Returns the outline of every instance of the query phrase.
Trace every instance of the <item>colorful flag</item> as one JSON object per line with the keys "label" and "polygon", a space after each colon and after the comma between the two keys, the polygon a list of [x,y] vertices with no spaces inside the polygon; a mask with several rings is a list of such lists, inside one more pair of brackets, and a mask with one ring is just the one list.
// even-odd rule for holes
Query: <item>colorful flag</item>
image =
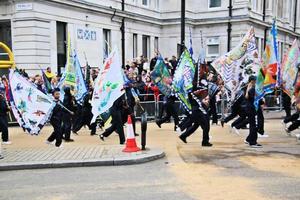
{"label": "colorful flag", "polygon": [[153,70],[151,73],[151,79],[152,79],[154,83],[165,96],[169,96],[171,93],[172,88],[171,86],[172,82],[172,78],[169,71],[167,66],[166,66],[162,57],[158,57],[157,61]]}
{"label": "colorful flag", "polygon": [[239,90],[242,84],[248,82],[248,78],[252,75],[257,76],[258,71],[260,67],[260,62],[258,57],[258,53],[255,41],[255,36],[254,29],[252,26],[239,44],[229,52],[214,61],[212,65],[216,71],[220,74],[227,88],[229,88],[231,93],[231,99],[233,100],[236,94]]}
{"label": "colorful flag", "polygon": [[276,68],[276,86],[278,86],[278,88],[281,84],[281,62],[280,62],[278,46],[277,39],[277,30],[276,21],[274,18],[270,34],[272,35],[273,48],[276,61],[276,63],[275,61],[277,67]]}
{"label": "colorful flag", "polygon": [[192,91],[193,85],[193,80],[195,72],[195,66],[191,57],[188,51],[185,49],[181,56],[177,66],[174,74],[172,87],[174,90],[176,95],[186,110],[190,112],[191,110],[191,106],[190,102],[188,98],[188,93]]}
{"label": "colorful flag", "polygon": [[46,90],[47,93],[51,93],[52,88],[51,84],[48,79],[44,71],[45,70],[41,70],[42,72],[42,76],[43,80]]}
{"label": "colorful flag", "polygon": [[298,61],[300,54],[298,44],[296,39],[295,39],[291,47],[284,58],[282,65],[282,69],[281,73],[282,81],[285,81],[285,88],[283,88],[283,91],[291,97],[293,96],[295,88],[294,86],[298,70],[297,63],[298,65]]}
{"label": "colorful flag", "polygon": [[81,104],[83,103],[83,99],[84,97],[88,92],[84,79],[81,67],[76,51],[74,49],[74,51],[71,58],[69,59],[73,62],[72,67],[70,64],[69,68],[70,68],[74,71],[71,73],[69,73],[69,75],[72,74],[76,75],[72,78],[72,82],[69,76],[69,79],[68,79],[68,72],[65,72],[60,82],[58,87],[61,89],[61,100],[63,100],[64,94],[64,89],[65,87],[69,87],[71,88],[71,92],[74,96],[77,102],[77,103]]}
{"label": "colorful flag", "polygon": [[92,100],[92,110],[93,116],[92,123],[96,121],[97,116],[105,112],[113,105],[114,101],[124,94],[123,86],[124,84],[124,77],[123,77],[121,65],[118,52],[116,48],[114,48],[105,61],[102,69],[94,83],[94,90]]}
{"label": "colorful flag", "polygon": [[193,59],[193,53],[192,40],[192,35],[191,28],[189,28],[190,35],[189,44],[189,52],[192,59]]}
{"label": "colorful flag", "polygon": [[36,135],[38,134],[51,115],[52,109],[54,108],[55,104],[52,99],[52,98],[37,89],[34,84],[28,81],[17,72],[10,69],[9,79],[11,88],[12,98],[10,102],[12,107],[13,112],[20,126],[25,130],[31,134]]}

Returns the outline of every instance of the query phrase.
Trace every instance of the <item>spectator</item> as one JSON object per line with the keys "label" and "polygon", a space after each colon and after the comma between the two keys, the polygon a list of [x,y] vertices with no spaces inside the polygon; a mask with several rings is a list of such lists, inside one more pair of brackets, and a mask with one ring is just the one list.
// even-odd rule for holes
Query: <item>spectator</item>
{"label": "spectator", "polygon": [[54,76],[55,78],[55,74],[51,72],[51,68],[49,67],[47,67],[45,74],[49,82],[51,82],[51,80]]}
{"label": "spectator", "polygon": [[171,65],[171,75],[173,76],[175,72],[177,65],[178,64],[176,56],[173,55],[171,60],[169,62]]}

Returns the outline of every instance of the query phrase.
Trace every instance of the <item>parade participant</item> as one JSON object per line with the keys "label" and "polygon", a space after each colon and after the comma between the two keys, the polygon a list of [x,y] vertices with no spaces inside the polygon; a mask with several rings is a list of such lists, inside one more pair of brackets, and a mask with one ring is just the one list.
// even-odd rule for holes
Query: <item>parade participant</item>
{"label": "parade participant", "polygon": [[257,141],[257,130],[255,116],[256,116],[256,112],[254,104],[255,92],[256,77],[252,75],[249,78],[247,89],[245,94],[245,98],[247,102],[246,112],[247,118],[248,118],[250,127],[249,128],[249,134],[246,139],[245,142],[247,144],[252,148],[262,148],[262,145],[258,144]]}
{"label": "parade participant", "polygon": [[[65,141],[66,142],[73,142],[74,140],[70,138],[71,134],[71,130],[72,122],[71,124],[72,119],[72,115],[70,113],[66,112],[64,112],[62,116],[62,121],[63,123],[62,128],[62,132],[63,138]],[[70,87],[65,87],[64,91],[65,93],[63,101],[63,105],[69,110],[73,112],[74,112],[75,108],[75,99],[73,95],[71,93]]]}
{"label": "parade participant", "polygon": [[257,112],[257,129],[258,137],[270,137],[265,133],[264,126],[264,122],[263,107],[265,103],[264,99],[261,99],[259,102],[259,106]]}
{"label": "parade participant", "polygon": [[192,119],[193,125],[193,126],[188,127],[185,132],[181,135],[178,137],[185,143],[187,143],[186,138],[188,137],[192,134],[197,130],[200,125],[203,131],[202,146],[209,147],[213,146],[212,145],[209,141],[209,135],[210,127],[208,111],[209,107],[209,99],[207,82],[205,78],[205,76],[201,76],[202,74],[200,69],[198,73],[198,67],[196,67],[196,72],[194,78],[193,85],[193,89],[191,93],[189,93],[189,98],[192,108],[191,121]]}
{"label": "parade participant", "polygon": [[119,137],[120,144],[124,144],[125,142],[125,137],[123,127],[122,116],[121,111],[123,108],[125,102],[124,95],[123,95],[117,99],[113,104],[113,105],[110,109],[110,111],[112,119],[112,123],[110,127],[108,128],[99,136],[102,141],[104,141],[104,137],[108,137],[115,131],[118,133]]}
{"label": "parade participant", "polygon": [[5,88],[3,84],[0,87],[0,130],[2,133],[2,144],[8,145],[12,143],[9,141],[9,137],[8,126],[7,112],[10,111],[10,107],[9,107],[5,97]]}
{"label": "parade participant", "polygon": [[56,103],[56,104],[52,112],[52,115],[50,119],[50,123],[53,127],[54,130],[45,143],[50,144],[55,140],[55,146],[58,147],[62,147],[62,117],[64,113],[64,111],[61,105],[59,105],[63,103],[60,100],[60,90],[59,88],[55,88],[52,92],[52,94]]}
{"label": "parade participant", "polygon": [[281,89],[282,93],[282,104],[286,114],[285,118],[287,118],[291,116],[291,99],[289,95],[285,92],[284,92],[286,85],[286,81],[283,81],[282,84],[281,88],[282,90]]}
{"label": "parade participant", "polygon": [[83,102],[79,117],[78,116],[78,121],[75,123],[73,123],[73,131],[75,134],[86,124],[91,131],[90,135],[96,135],[96,126],[97,126],[96,122],[95,122],[91,124],[91,121],[93,116],[92,111],[92,107],[89,101],[91,99],[92,95],[92,90],[90,90],[90,93],[85,96]]}
{"label": "parade participant", "polygon": [[207,79],[209,80],[208,84],[209,100],[209,113],[208,111],[209,117],[212,117],[212,124],[216,124],[216,126],[218,122],[218,118],[216,106],[216,96],[219,91],[219,88],[217,84],[216,85],[217,79],[217,77],[212,75]]}
{"label": "parade participant", "polygon": [[51,80],[54,76],[55,78],[55,74],[51,72],[51,68],[49,67],[47,67],[45,74],[49,82],[51,82]]}
{"label": "parade participant", "polygon": [[157,125],[160,129],[162,124],[168,122],[166,121],[170,121],[171,116],[173,117],[175,126],[174,127],[174,131],[176,131],[176,128],[179,123],[178,113],[177,112],[175,104],[176,99],[177,99],[175,95],[173,94],[172,94],[167,97],[167,98],[165,106],[166,111],[166,115],[163,117],[155,121]]}

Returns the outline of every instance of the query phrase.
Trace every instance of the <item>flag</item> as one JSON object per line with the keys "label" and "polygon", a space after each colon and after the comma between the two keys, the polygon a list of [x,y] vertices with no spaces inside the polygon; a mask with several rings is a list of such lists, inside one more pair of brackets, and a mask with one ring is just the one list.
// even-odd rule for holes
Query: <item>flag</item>
{"label": "flag", "polygon": [[188,51],[185,49],[181,56],[175,71],[172,84],[172,88],[174,89],[176,95],[185,108],[188,112],[191,112],[191,106],[190,102],[188,98],[188,93],[192,91],[193,85],[193,80],[195,72],[195,66],[191,57]]}
{"label": "flag", "polygon": [[48,79],[44,71],[45,70],[41,70],[42,72],[42,76],[43,80],[46,90],[47,93],[51,93],[52,88],[51,84]]}
{"label": "flag", "polygon": [[92,123],[96,121],[97,116],[105,112],[113,105],[114,101],[124,94],[123,86],[124,84],[124,78],[122,73],[122,69],[118,52],[115,47],[106,59],[103,66],[101,71],[96,79],[94,83],[94,90],[92,100],[92,110],[93,116]]}
{"label": "flag", "polygon": [[192,40],[192,35],[191,28],[189,28],[190,35],[189,44],[189,52],[192,59],[193,59],[193,53]]}
{"label": "flag", "polygon": [[299,57],[300,55],[298,44],[296,39],[295,39],[291,47],[284,58],[282,65],[281,72],[282,81],[285,81],[285,86],[283,89],[283,91],[291,97],[293,96],[295,88],[294,86],[298,70],[297,66]]}
{"label": "flag", "polygon": [[272,25],[271,32],[270,32],[272,36],[273,48],[274,53],[276,62],[273,61],[273,63],[276,63],[276,86],[278,86],[278,88],[281,84],[281,64],[279,56],[278,46],[277,39],[277,31],[276,22],[274,18]]}
{"label": "flag", "polygon": [[82,104],[84,96],[88,93],[87,86],[86,86],[81,67],[76,51],[74,50],[73,54],[71,54],[72,56],[73,57],[69,59],[73,62],[71,67],[71,65],[68,67],[73,71],[70,73],[69,74],[73,74],[75,76],[71,79],[68,79],[68,75],[68,71],[64,73],[60,82],[58,86],[61,90],[61,100],[63,100],[64,96],[64,88],[66,87],[70,87],[71,91],[71,92],[74,96],[77,102],[77,103]]}
{"label": "flag", "polygon": [[31,134],[35,135],[39,134],[40,131],[44,125],[50,117],[55,104],[51,97],[48,96],[42,92],[37,89],[34,84],[28,81],[17,72],[10,69],[9,79],[11,88],[12,98],[10,102],[14,114],[20,126],[25,130]]}
{"label": "flag", "polygon": [[255,34],[254,29],[252,26],[240,43],[234,48],[230,51],[224,55],[213,61],[212,65],[216,71],[220,74],[224,82],[226,87],[230,89],[231,97],[232,101],[234,99],[235,95],[239,90],[242,84],[248,82],[248,78],[252,75],[257,76],[258,71],[260,68],[260,62],[258,57],[258,53],[255,40]]}
{"label": "flag", "polygon": [[158,58],[155,65],[153,70],[151,73],[151,79],[152,79],[154,83],[165,96],[169,96],[171,93],[172,88],[171,86],[172,82],[172,78],[169,71],[167,66],[166,66],[162,57],[158,57]]}

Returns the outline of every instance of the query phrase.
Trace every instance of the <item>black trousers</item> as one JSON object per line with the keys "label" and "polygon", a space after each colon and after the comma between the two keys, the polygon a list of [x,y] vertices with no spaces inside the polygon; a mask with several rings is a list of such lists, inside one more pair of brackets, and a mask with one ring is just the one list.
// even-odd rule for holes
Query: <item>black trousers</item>
{"label": "black trousers", "polygon": [[50,124],[53,126],[54,130],[50,136],[49,136],[48,140],[49,142],[53,142],[55,139],[56,143],[55,141],[55,146],[59,147],[61,145],[62,141],[62,133],[61,129],[62,131],[61,121],[57,120],[52,120],[54,121],[50,121]]}
{"label": "black trousers", "polygon": [[235,128],[239,129],[245,125],[246,124],[250,122],[246,121],[247,119],[247,117],[246,112],[241,112],[240,111],[239,116],[231,125],[231,127],[235,127]]}
{"label": "black trousers", "polygon": [[283,107],[285,111],[286,115],[286,117],[290,117],[291,115],[291,101],[284,100],[283,103]]}
{"label": "black trousers", "polygon": [[227,123],[233,119],[238,115],[239,115],[239,111],[238,106],[234,105],[231,107],[231,114],[224,118],[224,123]]}
{"label": "black trousers", "polygon": [[284,121],[284,123],[286,123],[294,121],[298,119],[300,115],[299,113],[294,113],[294,114],[290,116],[285,118]]}
{"label": "black trousers", "polygon": [[186,129],[191,126],[192,126],[193,122],[191,118],[191,116],[192,115],[188,114],[187,115],[178,125],[178,126],[181,130],[182,131]]}
{"label": "black trousers", "polygon": [[262,135],[264,134],[264,119],[263,110],[260,106],[259,109],[257,111],[257,132]]}
{"label": "black trousers", "polygon": [[166,115],[162,118],[157,121],[157,123],[162,124],[170,120],[171,117],[173,117],[175,125],[175,126],[179,124],[179,118],[177,113],[176,108],[174,103],[167,103],[166,106]]}
{"label": "black trousers", "polygon": [[0,130],[2,133],[2,141],[5,142],[9,141],[8,128],[8,121],[7,116],[0,116]]}
{"label": "black trousers", "polygon": [[65,113],[63,116],[63,119],[62,132],[64,136],[64,139],[69,140],[71,135],[71,127],[72,123],[71,122],[71,117],[73,117],[69,114]]}
{"label": "black trousers", "polygon": [[208,143],[209,141],[209,132],[210,128],[209,117],[208,115],[203,113],[198,109],[197,110],[193,110],[191,117],[193,124],[192,126],[188,127],[186,131],[181,135],[181,137],[186,138],[190,136],[192,134],[197,130],[200,125],[203,131],[203,134],[202,143]]}
{"label": "black trousers", "polygon": [[212,123],[216,123],[217,125],[218,119],[218,118],[216,106],[216,102],[215,97],[211,99],[210,102],[210,107],[209,116],[212,116]]}
{"label": "black trousers", "polygon": [[256,118],[256,112],[254,107],[249,107],[247,110],[246,115],[247,113],[247,119],[248,117],[250,127],[249,128],[249,134],[247,138],[246,139],[247,143],[248,141],[250,145],[258,144],[257,143],[257,130],[255,116]]}
{"label": "black trousers", "polygon": [[123,144],[125,141],[125,137],[123,127],[121,112],[119,111],[113,111],[115,112],[111,112],[112,118],[112,122],[111,126],[104,131],[102,135],[105,137],[106,137],[110,136],[115,130],[117,132],[119,136],[120,144]]}
{"label": "black trousers", "polygon": [[297,129],[300,125],[300,120],[297,120],[293,121],[293,122],[288,128],[289,131],[293,131]]}

